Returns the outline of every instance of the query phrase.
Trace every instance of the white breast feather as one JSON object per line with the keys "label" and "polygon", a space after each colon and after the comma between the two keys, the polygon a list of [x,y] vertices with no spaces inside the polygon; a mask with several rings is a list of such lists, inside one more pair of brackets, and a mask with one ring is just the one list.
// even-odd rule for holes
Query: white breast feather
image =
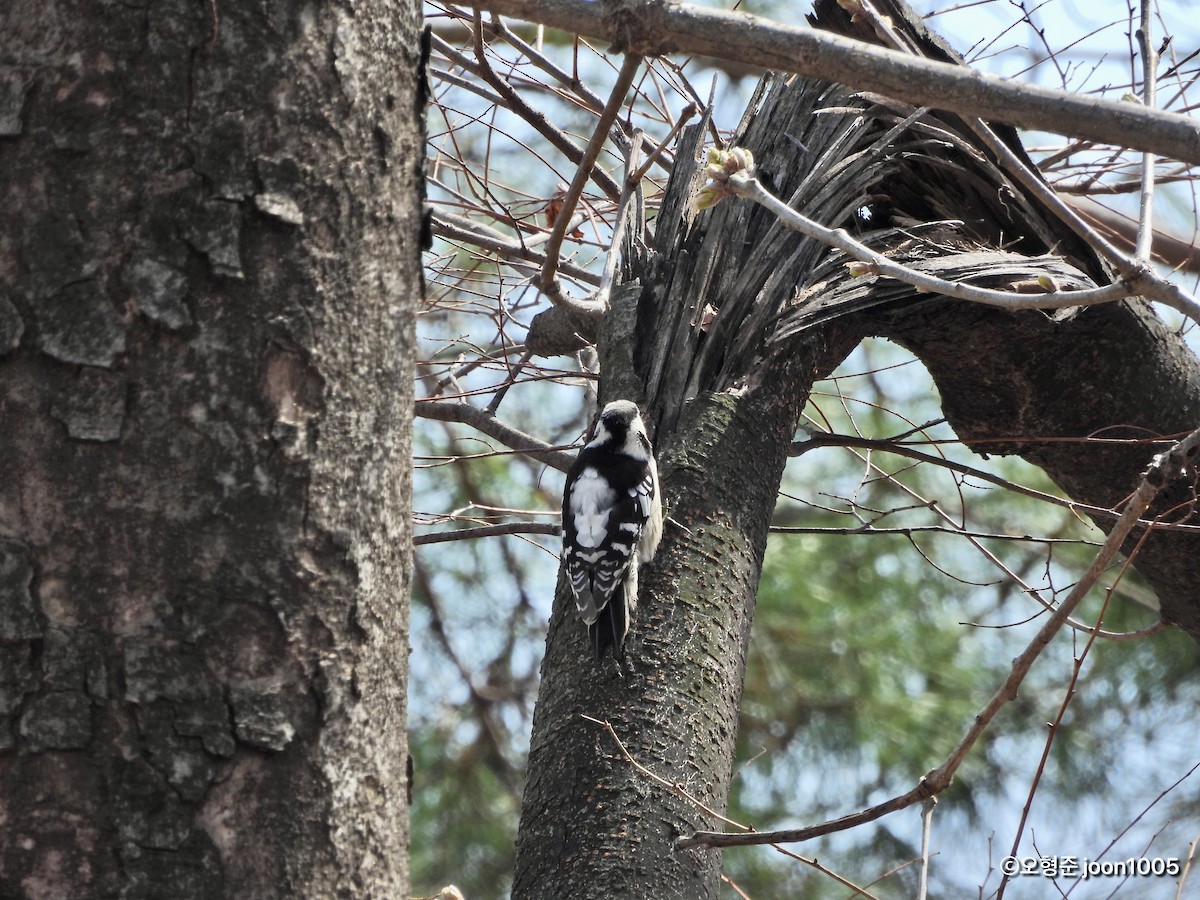
{"label": "white breast feather", "polygon": [[573,486],[570,499],[570,507],[576,530],[576,540],[579,546],[593,548],[599,546],[606,536],[609,516],[616,495],[594,468],[588,467],[583,470]]}

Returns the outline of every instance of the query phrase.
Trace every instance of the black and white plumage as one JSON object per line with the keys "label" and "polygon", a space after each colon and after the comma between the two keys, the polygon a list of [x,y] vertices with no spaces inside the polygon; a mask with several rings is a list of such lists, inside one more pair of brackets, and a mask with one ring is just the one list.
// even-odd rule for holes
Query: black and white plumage
{"label": "black and white plumage", "polygon": [[648,435],[636,404],[619,399],[606,405],[599,417],[594,437],[580,452],[568,474],[563,501],[563,560],[580,615],[587,626],[597,662],[609,646],[615,658],[623,659],[623,645],[637,604],[638,566],[652,560],[662,535],[663,519],[657,468]]}

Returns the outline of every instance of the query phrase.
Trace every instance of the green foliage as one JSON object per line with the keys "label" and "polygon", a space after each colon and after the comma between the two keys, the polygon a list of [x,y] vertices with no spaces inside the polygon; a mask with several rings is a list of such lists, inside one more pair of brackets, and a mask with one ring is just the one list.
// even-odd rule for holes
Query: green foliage
{"label": "green foliage", "polygon": [[504,782],[480,741],[463,742],[456,734],[455,723],[449,722],[415,731],[409,744],[414,764],[413,831],[410,853],[411,880],[415,896],[432,896],[446,884],[454,883],[472,900],[506,897],[512,874],[512,847],[520,800]]}

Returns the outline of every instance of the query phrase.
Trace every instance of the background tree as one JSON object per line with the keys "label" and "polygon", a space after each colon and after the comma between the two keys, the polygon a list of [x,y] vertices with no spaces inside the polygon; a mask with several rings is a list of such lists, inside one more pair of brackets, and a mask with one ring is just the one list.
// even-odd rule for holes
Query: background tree
{"label": "background tree", "polygon": [[0,751],[0,894],[6,897],[190,897],[403,896],[408,892],[405,709],[413,321],[418,292],[422,129],[418,9],[411,2],[310,6],[229,2],[134,5],[15,1],[0,9],[0,167],[5,213],[0,242]]}
{"label": "background tree", "polygon": [[[906,538],[932,561],[917,533],[954,533],[998,571],[1009,591],[990,612],[1012,623],[1011,587],[1044,603],[1067,597],[1087,559],[1071,567],[1069,551],[1097,535],[1056,522],[1046,540],[1000,551],[1013,526],[976,527],[989,516],[969,497],[990,482],[1030,495],[1029,475],[992,474],[935,456],[946,440],[962,440],[988,453],[1019,453],[1042,467],[1108,529],[1152,455],[1195,426],[1195,357],[1138,301],[1065,312],[996,311],[973,304],[912,304],[927,294],[846,255],[782,225],[779,212],[730,202],[699,216],[692,205],[707,118],[675,148],[666,84],[694,102],[700,97],[679,68],[622,64],[609,100],[590,94],[571,67],[561,68],[502,23],[476,16],[463,51],[443,40],[441,83],[469,89],[485,101],[488,136],[474,145],[449,93],[442,95],[435,137],[440,235],[496,254],[485,260],[458,252],[436,264],[442,288],[432,314],[482,344],[486,355],[430,371],[423,415],[468,424],[502,444],[557,461],[554,450],[494,418],[514,384],[556,377],[533,360],[599,342],[602,399],[631,395],[649,406],[675,528],[648,579],[649,596],[627,671],[581,672],[582,637],[566,603],[555,607],[532,741],[515,884],[517,895],[576,893],[700,896],[716,892],[717,855],[678,851],[676,836],[717,822],[696,801],[724,809],[750,622],[775,493],[786,457],[836,445],[867,454],[857,484],[838,491],[827,513],[855,520],[844,532]],[[767,81],[735,134],[714,139],[753,149],[759,178],[818,225],[846,227],[890,260],[958,282],[1004,288],[1009,304],[1079,306],[1067,292],[1120,282],[1187,309],[1190,302],[1098,236],[1067,224],[1056,200],[1021,172],[1025,162],[1013,132],[984,130],[961,105],[944,115],[824,84]],[[932,373],[953,429],[915,416],[872,439],[836,427],[812,386],[873,333],[912,348]],[[475,739],[516,795],[521,789],[510,749],[519,719],[493,726],[520,703],[533,672],[518,642],[533,617],[527,594],[496,620],[514,622],[504,637],[456,643],[442,584],[424,581],[436,635],[486,720]],[[588,214],[614,225],[637,180],[669,161],[673,183],[652,202],[654,230],[643,251],[634,214],[623,277],[640,279],[640,290],[614,292],[606,316],[596,315],[610,279],[558,260],[561,239],[570,232],[586,248],[589,234],[572,216],[577,189],[590,179]],[[723,53],[713,32],[689,45],[708,14],[688,9],[675,18],[648,9],[506,2],[492,7],[584,30],[640,52],[669,47]],[[1172,621],[1190,627],[1191,533],[1178,523],[1130,550]],[[569,161],[559,196],[502,183],[504,134],[521,135],[502,111],[513,111]],[[846,15],[822,4],[825,26],[942,60],[955,59],[898,5]],[[825,724],[855,725],[847,708],[881,685],[947,709],[953,682],[930,660],[904,677],[882,670],[860,688],[834,692]],[[490,521],[522,505],[471,490],[493,481],[460,473],[463,494],[446,506],[484,526],[465,535],[551,529]],[[1080,175],[1128,185],[1118,164],[1078,143],[1046,156],[1045,169],[1067,187]],[[899,747],[911,785],[954,746],[945,722],[927,721],[915,746]],[[573,137],[522,93],[574,102],[597,139]],[[957,509],[914,483],[913,464],[948,466]],[[613,121],[624,179],[591,164]],[[1103,595],[1076,626],[1081,664],[1108,605]],[[621,756],[605,729],[579,715],[610,719],[633,759],[667,779],[663,786]],[[467,326],[466,290],[495,327],[494,343]],[[1186,484],[1154,513],[1186,517],[1192,493]],[[542,412],[526,428],[558,442],[565,429]],[[873,614],[904,615],[904,586],[883,580],[893,606]],[[1046,122],[1033,91],[1011,121]],[[537,469],[514,473],[553,510]],[[530,322],[532,283],[556,304]],[[439,398],[457,396],[492,395],[487,408]],[[1118,569],[1115,580],[1133,597],[1148,595]],[[846,619],[844,640],[855,650],[863,628]],[[635,123],[655,128],[640,159]],[[847,64],[845,76],[884,78],[869,67]],[[559,227],[544,234],[534,212],[546,212]],[[875,780],[897,794],[894,767]],[[948,89],[926,102],[962,103]],[[812,621],[792,608],[793,633]],[[1082,133],[1095,140],[1105,123],[1093,120]],[[482,286],[494,270],[500,290],[490,295]],[[987,698],[979,688],[962,721]],[[961,631],[943,645],[961,654]],[[858,429],[867,417],[851,414],[841,420]],[[477,676],[471,653],[491,662]],[[823,65],[797,52],[796,67]],[[806,399],[809,426],[795,434]],[[1062,670],[1044,689],[1063,690]],[[617,116],[632,81],[635,99]],[[909,460],[880,465],[883,452]],[[503,596],[494,573],[487,590]],[[462,444],[447,451],[461,464]]]}

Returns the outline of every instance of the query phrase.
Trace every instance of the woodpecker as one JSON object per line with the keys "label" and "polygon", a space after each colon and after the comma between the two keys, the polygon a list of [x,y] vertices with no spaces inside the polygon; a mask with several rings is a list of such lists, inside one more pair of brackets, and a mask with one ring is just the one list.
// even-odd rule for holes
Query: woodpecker
{"label": "woodpecker", "polygon": [[582,449],[568,473],[563,500],[563,556],[569,581],[581,617],[586,625],[597,663],[608,647],[617,661],[623,659],[624,642],[637,606],[638,567],[652,559],[662,537],[663,515],[657,468],[646,429],[637,406],[628,400],[618,400],[608,403],[599,415],[594,438]]}

